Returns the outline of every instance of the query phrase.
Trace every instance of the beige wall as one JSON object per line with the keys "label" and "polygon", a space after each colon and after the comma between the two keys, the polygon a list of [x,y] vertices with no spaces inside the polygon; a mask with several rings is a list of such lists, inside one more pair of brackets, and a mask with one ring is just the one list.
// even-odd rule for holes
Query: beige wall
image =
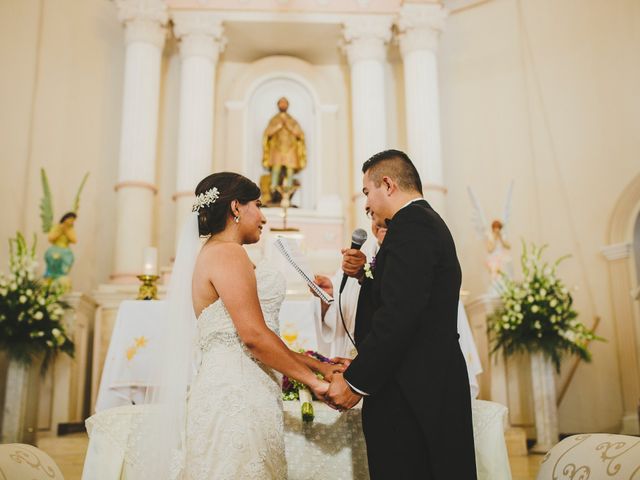
{"label": "beige wall", "polygon": [[[473,186],[489,217],[500,215],[509,180],[515,179],[511,228],[515,258],[520,253],[519,238],[548,243],[550,259],[568,252],[575,254],[560,270],[568,283],[577,286],[576,304],[584,323],[591,324],[595,315],[603,317],[599,333],[609,341],[593,345],[594,364],[581,366],[560,409],[561,432],[616,430],[622,414],[619,371],[606,265],[598,249],[605,244],[610,215],[618,197],[639,168],[640,96],[635,92],[640,82],[640,3],[634,0],[522,0],[531,53],[526,50],[514,0],[493,0],[450,17],[440,48],[440,79],[445,180],[449,189],[447,213],[464,269],[464,285],[473,298],[485,290],[484,251],[471,226],[467,185]],[[5,240],[19,228],[29,233],[39,232],[39,167],[47,168],[52,185],[57,217],[70,207],[77,184],[85,171],[91,171],[77,225],[80,243],[74,249],[78,261],[72,275],[77,289],[88,292],[107,279],[113,264],[115,200],[124,54],[123,31],[117,20],[114,3],[104,0],[60,0],[54,3],[34,0],[5,0],[0,3],[0,97],[3,108],[0,112],[0,198],[3,220],[0,224],[0,266],[6,264]],[[173,253],[175,213],[173,203],[180,61],[173,40],[168,41],[163,64],[158,149],[158,191],[155,228],[161,263],[166,264]],[[402,67],[395,50],[388,70],[390,103],[390,146],[405,146]],[[222,93],[247,66],[224,63],[218,68],[217,81]],[[322,73],[349,91],[348,66],[322,65]],[[223,98],[217,97],[214,166],[223,154],[220,125]],[[346,164],[336,187],[348,206],[352,169]],[[349,95],[340,92],[340,127],[349,130]],[[351,144],[338,145],[339,161],[349,162]],[[46,248],[44,236],[40,235],[40,254]]]}
{"label": "beige wall", "polygon": [[82,199],[77,228],[79,243],[74,249],[78,261],[71,276],[77,289],[87,291],[106,279],[111,270],[115,195],[113,191],[117,164],[123,64],[122,31],[117,21],[113,3],[100,0],[83,1],[65,0],[50,2],[30,0],[7,0],[0,3],[0,63],[3,73],[0,77],[0,129],[1,168],[0,199],[2,207],[0,262],[4,268],[7,256],[5,239],[19,229],[28,234],[39,233],[39,254],[44,253],[47,239],[40,233],[39,204],[41,193],[39,171],[42,166],[46,169],[51,183],[56,220],[72,206],[73,198],[84,172],[91,171],[91,176]]}
{"label": "beige wall", "polygon": [[[483,204],[488,218],[501,215],[509,180],[516,180],[510,231],[516,258],[520,253],[519,238],[548,243],[550,260],[568,252],[574,256],[559,270],[569,285],[575,285],[576,306],[584,323],[591,325],[596,314],[603,318],[598,333],[609,341],[593,345],[594,364],[581,366],[560,409],[561,432],[594,431],[616,429],[622,415],[619,372],[609,293],[607,265],[599,250],[605,244],[610,217],[619,195],[639,170],[640,97],[636,92],[640,79],[640,64],[637,53],[640,47],[640,3],[632,0],[537,0],[523,1],[523,16],[530,47],[524,41],[525,31],[519,21],[516,0],[495,0],[450,17],[440,50],[443,138],[449,219],[464,269],[464,286],[471,291],[471,298],[485,290],[484,251],[470,224],[471,208],[465,187],[471,185]],[[563,368],[564,377],[570,365],[568,361]]]}

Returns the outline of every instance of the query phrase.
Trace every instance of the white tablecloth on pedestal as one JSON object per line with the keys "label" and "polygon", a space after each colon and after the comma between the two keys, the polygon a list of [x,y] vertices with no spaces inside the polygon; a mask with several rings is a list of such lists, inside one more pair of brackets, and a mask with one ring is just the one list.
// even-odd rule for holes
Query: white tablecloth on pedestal
{"label": "white tablecloth on pedestal", "polygon": [[[299,401],[284,402],[285,444],[290,480],[358,479],[365,480],[369,477],[366,461],[366,448],[361,428],[361,413],[359,407],[341,414],[320,403],[314,401],[315,421],[310,424],[301,421]],[[135,456],[136,447],[134,434],[142,417],[149,407],[144,405],[130,405],[110,409],[97,413],[85,422],[90,439],[85,460],[83,480],[132,480],[129,464]],[[497,403],[474,400],[472,406],[477,467],[479,480],[510,480],[511,476],[503,432],[503,421],[507,408]]]}
{"label": "white tablecloth on pedestal", "polygon": [[341,414],[320,402],[314,402],[314,422],[301,422],[300,402],[296,401],[284,402],[285,443],[289,480],[308,480],[321,479],[344,480],[369,478],[366,448],[361,426],[361,408],[355,408]]}
{"label": "white tablecloth on pedestal", "polygon": [[320,301],[314,297],[297,299],[285,299],[281,307],[279,315],[280,334],[284,337],[286,333],[286,329],[290,327],[297,333],[297,339],[289,346],[294,349],[312,350],[317,351],[317,340],[315,326],[315,316],[320,316]]}
{"label": "white tablecloth on pedestal", "polygon": [[139,404],[144,402],[145,390],[148,385],[152,366],[156,365],[157,351],[157,344],[156,340],[158,319],[165,314],[165,301],[123,301],[119,308],[103,369],[96,403],[95,411],[99,411],[109,408],[124,405]]}
{"label": "white tablecloth on pedestal", "polygon": [[[103,370],[95,408],[96,412],[112,407],[144,403],[145,389],[149,382],[152,366],[156,365],[157,345],[155,338],[158,318],[166,313],[165,301],[124,301],[120,306],[112,334]],[[283,302],[280,313],[280,325],[290,329],[297,334],[297,338],[290,347],[317,350],[315,331],[314,316],[320,307],[318,301],[315,297],[299,299],[287,299]]]}
{"label": "white tablecloth on pedestal", "polygon": [[[298,401],[284,402],[285,444],[289,480],[300,480],[329,479],[335,480],[368,479],[366,448],[361,429],[361,410],[357,408],[341,414],[318,402],[314,402],[315,420],[311,423],[303,422],[301,418],[300,405]],[[105,410],[94,415],[86,421],[87,430],[90,438],[83,471],[83,480],[143,480],[132,478],[130,464],[136,456],[138,438],[134,433],[139,426],[144,415],[148,414],[150,406],[145,405],[128,405]]]}
{"label": "white tablecloth on pedestal", "polygon": [[506,406],[495,402],[479,400],[472,400],[472,407],[474,438],[478,480],[511,480],[510,467],[504,434],[505,418],[508,410]]}

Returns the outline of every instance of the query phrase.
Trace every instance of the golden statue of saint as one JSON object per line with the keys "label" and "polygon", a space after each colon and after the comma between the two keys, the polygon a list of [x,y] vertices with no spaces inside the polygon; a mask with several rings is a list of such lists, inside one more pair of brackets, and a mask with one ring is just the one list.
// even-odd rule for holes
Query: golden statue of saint
{"label": "golden statue of saint", "polygon": [[293,186],[293,175],[306,167],[306,152],[304,134],[299,124],[287,111],[290,102],[283,96],[277,103],[279,112],[271,118],[268,125],[263,134],[263,166],[270,171],[270,190],[272,194],[279,186],[290,190]]}

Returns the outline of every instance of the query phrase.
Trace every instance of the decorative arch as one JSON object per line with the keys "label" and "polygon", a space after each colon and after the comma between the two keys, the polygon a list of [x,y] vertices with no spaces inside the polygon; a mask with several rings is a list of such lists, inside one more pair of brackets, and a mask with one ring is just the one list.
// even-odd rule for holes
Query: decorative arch
{"label": "decorative arch", "polygon": [[616,329],[618,360],[621,379],[624,414],[622,422],[622,432],[635,434],[639,433],[636,410],[640,396],[640,305],[634,294],[637,294],[640,281],[635,268],[636,261],[633,249],[634,230],[640,211],[640,173],[626,187],[616,203],[611,216],[606,236],[608,243],[602,250],[608,262],[610,296]]}
{"label": "decorative arch", "polygon": [[[335,96],[335,90],[332,86],[314,66],[298,58],[287,56],[269,56],[252,63],[234,83],[228,94],[225,104],[226,124],[227,131],[226,142],[227,158],[233,158],[233,152],[229,150],[234,148],[236,157],[240,149],[243,172],[251,177],[255,177],[261,170],[257,162],[256,139],[261,133],[256,130],[255,110],[255,96],[269,90],[269,85],[286,84],[292,86],[292,95],[298,94],[301,101],[306,105],[302,118],[298,118],[304,129],[307,142],[308,166],[300,175],[303,186],[300,199],[306,209],[315,209],[322,191],[323,173],[326,169],[322,164],[331,161],[332,155],[331,148],[339,143],[336,130],[330,126],[335,123],[337,107],[332,100]],[[304,100],[307,94],[309,101]],[[266,126],[266,120],[262,119]]]}
{"label": "decorative arch", "polygon": [[314,95],[318,104],[332,104],[332,94],[327,83],[318,73],[312,64],[295,57],[278,55],[263,58],[252,63],[249,68],[235,83],[229,94],[228,100],[232,102],[246,102],[252,92],[262,79],[278,75],[282,75],[295,77],[309,89]]}
{"label": "decorative arch", "polygon": [[607,235],[608,244],[616,244],[628,242],[633,238],[633,232],[634,224],[640,212],[640,174],[638,174],[627,186],[617,201],[612,214]]}

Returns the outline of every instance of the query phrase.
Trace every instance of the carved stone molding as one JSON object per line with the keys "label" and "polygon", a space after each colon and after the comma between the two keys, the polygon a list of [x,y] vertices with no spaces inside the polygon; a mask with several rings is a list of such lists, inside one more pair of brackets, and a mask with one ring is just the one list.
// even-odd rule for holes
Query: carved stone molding
{"label": "carved stone molding", "polygon": [[438,191],[445,195],[449,192],[446,186],[440,184],[432,183],[423,183],[423,190],[426,191]]}
{"label": "carved stone molding", "polygon": [[441,5],[433,4],[405,4],[401,9],[399,18],[397,22],[398,32],[398,39],[400,46],[401,52],[403,56],[415,50],[432,50],[434,53],[437,49],[439,37],[444,28],[448,12]]}
{"label": "carved stone molding", "polygon": [[343,27],[343,31],[344,41],[343,48],[347,55],[348,60],[350,64],[363,60],[373,60],[384,61],[386,57],[386,46],[391,39],[392,31],[392,21],[391,17],[363,17],[350,19],[344,22]]}
{"label": "carved stone molding", "polygon": [[226,42],[224,35],[224,29],[223,22],[219,15],[213,12],[191,11],[181,11],[179,12],[172,12],[171,17],[174,25],[173,30],[176,37],[180,39],[180,53],[182,58],[193,56],[203,56],[216,61],[219,55],[224,49]]}
{"label": "carved stone molding", "polygon": [[116,0],[116,4],[118,11],[118,18],[121,22],[126,23],[133,20],[146,20],[155,22],[161,25],[166,25],[168,19],[167,6],[163,0]]}
{"label": "carved stone molding", "polygon": [[627,258],[631,255],[632,248],[631,244],[627,243],[620,243],[606,246],[601,248],[602,253],[608,261],[614,261]]}
{"label": "carved stone molding", "polygon": [[221,11],[277,12],[282,12],[284,6],[288,12],[316,13],[351,13],[355,12],[372,14],[383,13],[393,13],[398,10],[403,0],[296,0],[166,0],[170,9],[205,9]]}
{"label": "carved stone molding", "polygon": [[138,42],[149,43],[159,48],[163,47],[166,36],[166,29],[157,22],[143,19],[133,19],[125,23],[125,42],[127,45]]}
{"label": "carved stone molding", "polygon": [[166,4],[161,0],[116,0],[116,4],[118,11],[118,18],[125,25],[126,31],[125,39],[127,44],[135,42],[142,42],[151,43],[161,48],[164,43],[166,32],[164,27],[168,21],[168,16]]}
{"label": "carved stone molding", "polygon": [[152,191],[154,195],[158,193],[158,187],[151,183],[140,181],[120,181],[113,187],[116,192],[123,188],[134,188],[139,189],[148,190]]}
{"label": "carved stone molding", "polygon": [[181,198],[195,198],[195,195],[193,191],[189,190],[184,190],[186,191],[181,191],[177,192],[172,195],[172,199],[174,202]]}

